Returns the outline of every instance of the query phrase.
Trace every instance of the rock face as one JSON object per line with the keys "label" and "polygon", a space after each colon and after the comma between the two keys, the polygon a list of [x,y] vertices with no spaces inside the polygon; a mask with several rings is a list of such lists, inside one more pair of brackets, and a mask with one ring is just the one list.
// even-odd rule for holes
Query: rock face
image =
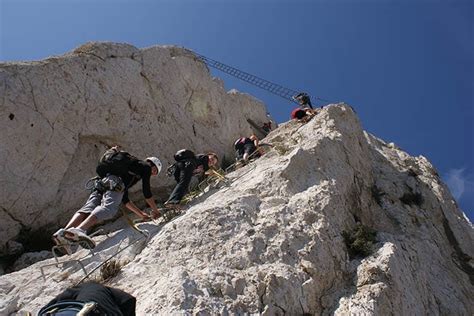
{"label": "rock face", "polygon": [[46,259],[50,258],[53,256],[51,252],[52,251],[42,251],[40,252],[33,252],[23,253],[15,262],[13,266],[13,270],[15,271],[23,269],[39,261],[42,261]]}
{"label": "rock face", "polygon": [[[102,43],[89,43],[66,55],[37,62],[19,63],[0,63],[0,121],[2,128],[0,135],[0,255],[8,252],[6,242],[16,237],[22,229],[38,228],[52,230],[69,219],[71,215],[86,200],[87,192],[82,188],[87,179],[94,176],[96,162],[107,146],[117,144],[142,159],[152,155],[160,157],[165,165],[173,159],[173,155],[178,149],[187,148],[201,152],[213,150],[221,156],[233,157],[232,144],[235,139],[252,131],[246,119],[250,118],[258,122],[267,121],[265,106],[254,98],[234,91],[226,93],[222,81],[211,77],[208,68],[188,50],[175,47],[155,47],[140,49],[124,44]],[[163,188],[172,185],[171,179],[160,177],[152,183],[155,192],[164,194]]]}
{"label": "rock face", "polygon": [[[413,157],[363,131],[356,116],[350,107],[341,104],[325,107],[306,125],[291,121],[271,133],[264,141],[273,144],[273,149],[261,158],[228,175],[228,183],[193,202],[184,215],[163,226],[142,225],[152,233],[151,240],[143,247],[117,257],[130,261],[123,268],[120,274],[107,283],[135,295],[138,299],[137,313],[167,315],[178,312],[193,314],[231,314],[260,313],[264,315],[473,315],[473,227],[456,205],[446,186],[441,182],[433,166],[423,157]],[[52,263],[51,259],[0,278],[0,291],[3,302],[0,306],[0,315],[20,310],[37,310],[66,287],[80,280],[82,276],[79,268],[70,266],[59,272],[48,272],[51,279],[62,275],[63,281],[42,282],[38,268],[41,264]],[[358,225],[370,227],[377,232],[372,254],[365,257],[350,257],[343,233],[350,231]],[[109,253],[119,239],[133,240],[135,232],[126,228],[107,240],[98,240],[98,255],[86,260],[86,269],[90,270]],[[74,256],[84,256],[84,250]]]}

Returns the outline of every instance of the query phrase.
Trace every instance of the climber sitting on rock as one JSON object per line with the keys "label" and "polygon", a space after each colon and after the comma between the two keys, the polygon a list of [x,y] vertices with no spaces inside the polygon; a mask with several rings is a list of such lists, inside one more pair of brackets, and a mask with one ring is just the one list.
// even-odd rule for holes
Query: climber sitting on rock
{"label": "climber sitting on rock", "polygon": [[58,295],[38,312],[38,316],[67,315],[113,315],[134,316],[136,313],[136,298],[129,294],[116,288],[109,287],[95,282],[87,282],[67,289]]}
{"label": "climber sitting on rock", "polygon": [[292,97],[294,98],[293,99],[299,103],[299,108],[295,108],[291,113],[291,119],[297,120],[299,122],[305,123],[309,121],[315,114],[316,116],[316,111],[317,110],[313,109],[309,95],[303,92],[302,92]]}
{"label": "climber sitting on rock", "polygon": [[316,111],[311,109],[307,109],[295,108],[291,113],[291,119],[296,120],[299,122],[305,123],[309,121],[310,119],[316,115]]}
{"label": "climber sitting on rock", "polygon": [[175,179],[177,184],[167,201],[164,203],[165,207],[177,207],[185,194],[186,194],[193,175],[201,175],[206,174],[210,167],[215,167],[218,163],[218,158],[217,154],[211,152],[206,154],[201,154],[195,155],[191,150],[185,149],[177,151],[174,157],[176,161],[170,170]]}
{"label": "climber sitting on rock", "polygon": [[52,236],[55,243],[60,245],[68,242],[66,241],[79,241],[91,248],[95,247],[94,241],[86,234],[87,230],[99,221],[109,219],[115,216],[122,201],[128,209],[144,219],[149,219],[149,216],[135,205],[128,197],[128,189],[141,180],[143,194],[147,203],[151,208],[155,216],[159,216],[159,212],[152,196],[150,185],[150,177],[158,175],[161,170],[162,165],[160,160],[155,157],[149,157],[144,160],[140,160],[126,152],[119,150],[118,146],[114,146],[105,152],[102,156],[96,169],[98,176],[94,180],[94,187],[85,205],[75,213],[65,228],[60,229]]}
{"label": "climber sitting on rock", "polygon": [[236,160],[244,163],[248,162],[249,157],[260,157],[258,150],[259,141],[256,135],[253,134],[249,137],[241,137],[235,141],[234,146],[236,153]]}

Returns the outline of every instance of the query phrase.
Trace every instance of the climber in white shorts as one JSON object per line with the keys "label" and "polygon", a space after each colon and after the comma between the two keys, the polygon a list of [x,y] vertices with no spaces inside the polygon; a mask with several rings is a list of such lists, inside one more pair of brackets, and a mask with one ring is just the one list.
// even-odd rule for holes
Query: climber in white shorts
{"label": "climber in white shorts", "polygon": [[155,157],[149,157],[144,160],[141,160],[124,151],[119,150],[117,146],[110,148],[102,157],[96,169],[98,176],[93,190],[84,206],[77,211],[66,226],[60,229],[53,235],[53,239],[56,244],[61,245],[67,243],[67,241],[79,241],[88,248],[95,248],[95,242],[87,234],[87,230],[95,224],[100,221],[113,218],[116,214],[122,201],[128,209],[144,219],[149,219],[149,215],[136,206],[128,197],[128,189],[142,179],[142,191],[146,201],[155,215],[160,213],[152,196],[150,185],[150,177],[158,175],[162,167],[161,161]]}

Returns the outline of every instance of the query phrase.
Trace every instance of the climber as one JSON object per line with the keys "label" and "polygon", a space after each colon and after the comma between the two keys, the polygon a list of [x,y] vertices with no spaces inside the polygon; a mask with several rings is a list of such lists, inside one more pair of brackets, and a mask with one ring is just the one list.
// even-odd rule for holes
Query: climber
{"label": "climber", "polygon": [[53,299],[38,312],[38,316],[55,315],[83,315],[87,316],[98,315],[113,315],[134,316],[136,307],[136,298],[126,292],[94,282],[88,282],[77,286],[68,288]]}
{"label": "climber", "polygon": [[268,134],[272,129],[272,123],[273,122],[269,121],[265,123],[263,123],[262,127],[261,127],[263,131],[264,131]]}
{"label": "climber", "polygon": [[299,122],[304,122],[302,123],[308,122],[315,114],[316,116],[316,110],[310,109],[309,108],[303,109],[299,108],[295,108],[291,113],[291,119],[297,120]]}
{"label": "climber", "polygon": [[[268,122],[264,123],[263,124],[261,128],[265,133],[265,136],[269,134],[267,133],[270,133],[272,129],[272,124],[274,124],[274,123],[269,113],[267,112],[266,116],[267,116],[268,120],[269,118]],[[276,125],[275,123],[276,127],[278,127],[277,123]]]}
{"label": "climber", "polygon": [[292,97],[296,102],[297,100],[299,104],[302,109],[313,109],[309,95],[306,93],[302,92]]}
{"label": "climber", "polygon": [[56,244],[61,245],[67,244],[67,241],[77,241],[85,243],[91,249],[95,247],[95,243],[85,232],[97,222],[114,217],[118,210],[121,202],[123,202],[127,209],[133,212],[143,219],[149,219],[149,215],[144,212],[131,201],[128,196],[128,189],[142,179],[142,191],[147,203],[151,208],[155,217],[159,217],[159,211],[152,196],[150,185],[150,177],[158,175],[162,167],[161,161],[155,157],[149,157],[144,160],[140,160],[126,152],[119,150],[118,146],[114,146],[105,152],[101,158],[97,166],[96,171],[98,175],[95,179],[94,187],[85,205],[75,213],[67,225],[53,234],[53,239]]}
{"label": "climber", "polygon": [[242,137],[236,140],[234,144],[234,146],[236,153],[236,160],[245,163],[247,162],[250,156],[255,157],[260,157],[260,155],[257,151],[256,153],[254,152],[258,150],[259,141],[256,135],[254,134],[253,134],[249,137]]}
{"label": "climber", "polygon": [[185,149],[180,149],[174,156],[176,162],[172,167],[170,176],[173,175],[177,183],[169,198],[164,204],[165,207],[178,207],[181,200],[188,190],[191,179],[193,175],[201,175],[206,174],[210,167],[216,167],[218,163],[218,158],[217,154],[210,152],[206,154],[201,154],[195,155],[191,150]]}

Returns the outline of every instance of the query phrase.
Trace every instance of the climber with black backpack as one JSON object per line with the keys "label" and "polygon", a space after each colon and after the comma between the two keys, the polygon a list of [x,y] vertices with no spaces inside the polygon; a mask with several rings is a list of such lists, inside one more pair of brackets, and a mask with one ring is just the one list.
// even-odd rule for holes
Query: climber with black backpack
{"label": "climber with black backpack", "polygon": [[236,160],[246,163],[250,157],[255,158],[260,156],[258,149],[259,141],[256,135],[253,134],[249,137],[241,137],[234,142],[234,147],[236,154]]}
{"label": "climber with black backpack", "polygon": [[130,294],[119,289],[103,285],[94,281],[90,281],[73,287],[69,287],[59,294],[38,312],[38,316],[57,316],[77,315],[88,316],[115,315],[132,316],[136,315],[136,298]]}
{"label": "climber with black backpack", "polygon": [[296,120],[296,121],[304,123],[308,122],[311,118],[317,114],[311,103],[310,96],[307,94],[303,92],[299,93],[291,98],[299,103],[299,107],[292,110],[290,116],[292,120]]}
{"label": "climber with black backpack", "polygon": [[217,154],[211,152],[206,154],[201,154],[195,155],[194,152],[188,149],[183,149],[176,152],[174,156],[175,162],[169,170],[169,176],[174,176],[177,183],[168,200],[164,203],[165,207],[172,208],[178,206],[182,198],[186,194],[193,175],[201,175],[207,172],[210,168],[218,165],[218,158]]}
{"label": "climber with black backpack", "polygon": [[95,242],[86,234],[87,230],[99,221],[113,218],[116,214],[122,201],[126,208],[133,212],[143,219],[149,219],[149,215],[136,206],[128,197],[128,190],[139,181],[142,180],[142,191],[146,201],[152,210],[155,217],[159,216],[159,211],[153,198],[150,186],[150,177],[158,175],[162,167],[161,161],[155,157],[149,157],[144,160],[139,159],[125,151],[120,150],[117,145],[106,151],[100,159],[96,169],[98,177],[94,178],[94,185],[91,193],[85,205],[76,212],[65,228],[59,229],[53,236],[53,241],[58,245],[67,245],[69,241],[74,241],[86,246],[91,249],[95,247]]}

